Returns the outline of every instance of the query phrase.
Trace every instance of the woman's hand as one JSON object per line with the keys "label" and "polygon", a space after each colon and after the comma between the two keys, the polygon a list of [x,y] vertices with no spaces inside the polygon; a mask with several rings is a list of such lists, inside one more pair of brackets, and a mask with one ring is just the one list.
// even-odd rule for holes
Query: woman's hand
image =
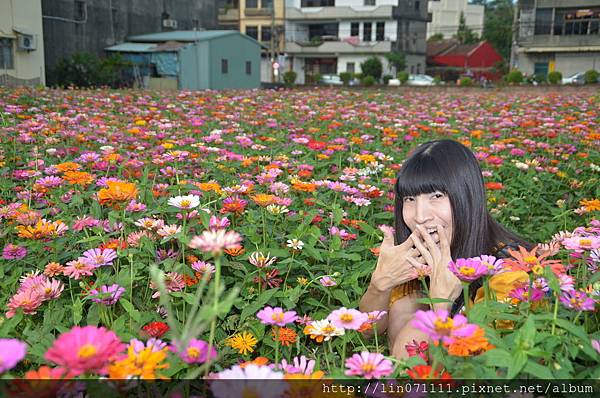
{"label": "woman's hand", "polygon": [[[432,270],[430,277],[430,296],[433,298],[441,298],[448,299],[452,301],[456,300],[462,291],[462,285],[460,281],[448,268],[448,263],[452,260],[451,256],[449,239],[444,228],[438,224],[437,231],[440,241],[438,246],[434,241],[430,234],[426,231],[424,227],[417,225],[413,239],[415,246]],[[414,263],[412,259],[407,260],[414,266],[419,265]]]}
{"label": "woman's hand", "polygon": [[376,268],[371,277],[371,285],[379,291],[388,291],[397,286],[407,282],[416,278],[417,274],[412,264],[408,261],[409,257],[415,264],[424,264],[425,260],[419,255],[419,250],[413,247],[413,242],[412,235],[406,241],[399,245],[394,245],[394,236],[391,228],[386,226],[379,227],[385,235],[381,245],[377,264]]}

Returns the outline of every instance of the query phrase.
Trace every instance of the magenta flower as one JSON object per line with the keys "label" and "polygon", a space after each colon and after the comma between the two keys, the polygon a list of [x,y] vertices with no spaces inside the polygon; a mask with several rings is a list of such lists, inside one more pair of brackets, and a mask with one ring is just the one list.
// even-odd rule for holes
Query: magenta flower
{"label": "magenta flower", "polygon": [[328,276],[323,276],[319,281],[322,286],[326,287],[330,287],[337,286],[337,282],[332,278]]}
{"label": "magenta flower", "polygon": [[66,368],[71,371],[75,375],[80,375],[85,373],[92,374],[105,374],[107,365],[123,351],[125,346],[114,332],[103,327],[89,326],[81,327],[75,326],[71,330],[60,335],[54,342],[45,354],[45,358],[49,361]]}
{"label": "magenta flower", "polygon": [[537,288],[533,288],[529,289],[527,285],[524,287],[519,287],[513,290],[509,293],[509,297],[516,299],[520,302],[534,302],[539,301],[544,298],[545,294],[543,290]]}
{"label": "magenta flower", "polygon": [[215,256],[221,254],[224,249],[230,249],[239,247],[242,238],[236,231],[226,231],[222,229],[217,230],[204,230],[200,236],[194,236],[190,242],[189,247],[194,249],[198,249],[206,253],[210,253]]}
{"label": "magenta flower", "polygon": [[449,262],[448,266],[451,272],[455,274],[457,278],[464,282],[471,282],[478,279],[482,276],[488,274],[488,266],[475,258],[470,258],[466,259],[460,258],[455,261],[457,262],[451,261]]}
{"label": "magenta flower", "polygon": [[112,265],[113,260],[116,259],[117,255],[116,251],[108,248],[104,249],[95,248],[97,249],[91,249],[84,252],[82,257],[78,258],[83,262],[95,268],[98,267]]}
{"label": "magenta flower", "polygon": [[295,321],[298,317],[295,311],[288,311],[284,312],[281,307],[277,307],[273,308],[268,306],[256,313],[257,318],[264,324],[275,325],[283,327],[287,324]]}
{"label": "magenta flower", "polygon": [[390,375],[393,371],[393,367],[392,362],[379,353],[371,353],[367,351],[364,351],[359,354],[357,353],[346,360],[345,365],[347,369],[344,374],[347,376],[359,376],[368,379],[376,378],[377,379]]}
{"label": "magenta flower", "polygon": [[430,311],[424,311],[418,310],[415,315],[411,325],[426,333],[434,340],[441,340],[445,343],[449,344],[453,342],[455,337],[467,337],[472,335],[477,328],[477,325],[467,323],[467,318],[458,313],[454,318],[450,318],[447,310]]}
{"label": "magenta flower", "polygon": [[186,348],[182,349],[177,348],[177,343],[170,348],[175,352],[177,352],[180,358],[185,362],[189,364],[198,364],[205,363],[207,360],[212,359],[217,357],[217,352],[215,348],[211,347],[210,355],[209,357],[208,347],[209,345],[206,341],[197,339],[191,339],[188,344]]}
{"label": "magenta flower", "polygon": [[565,305],[565,307],[579,311],[593,311],[595,306],[595,301],[591,298],[583,291],[578,290],[574,290],[563,293],[565,294],[560,297],[560,301]]}
{"label": "magenta flower", "polygon": [[114,305],[125,291],[125,289],[117,284],[110,285],[112,286],[105,285],[101,286],[100,291],[93,289],[88,292],[88,295],[92,301],[106,305]]}
{"label": "magenta flower", "polygon": [[362,324],[369,321],[369,315],[354,309],[347,309],[343,307],[339,309],[332,312],[327,318],[331,323],[334,326],[338,328],[357,330],[361,327]]}
{"label": "magenta flower", "polygon": [[14,245],[12,243],[8,243],[3,249],[2,254],[2,258],[6,260],[19,260],[23,258],[27,255],[27,251],[25,247]]}
{"label": "magenta flower", "polygon": [[15,339],[0,339],[0,373],[3,373],[15,367],[17,363],[21,361],[25,357],[27,350],[27,344],[19,340]]}

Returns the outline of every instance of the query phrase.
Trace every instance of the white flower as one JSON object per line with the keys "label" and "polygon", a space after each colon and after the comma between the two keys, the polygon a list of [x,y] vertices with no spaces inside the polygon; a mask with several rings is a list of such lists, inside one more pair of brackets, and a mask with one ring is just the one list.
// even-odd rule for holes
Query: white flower
{"label": "white flower", "polygon": [[176,207],[180,209],[192,209],[196,207],[200,204],[200,197],[196,195],[189,195],[185,196],[177,196],[169,199],[168,202],[169,205]]}
{"label": "white flower", "polygon": [[[217,374],[217,378],[211,382],[211,390],[215,397],[220,398],[240,398],[254,396],[264,398],[274,398],[283,396],[288,387],[287,382],[283,380],[283,373],[272,370],[269,366],[260,366],[251,364],[242,369],[238,364],[230,369],[224,370]],[[265,379],[273,380],[266,384]]]}
{"label": "white flower", "polygon": [[172,236],[182,231],[182,227],[175,224],[170,224],[172,225],[166,225],[157,230],[157,234],[163,238]]}
{"label": "white flower", "polygon": [[287,242],[287,247],[293,248],[295,250],[302,250],[304,244],[301,240],[295,239],[288,239]]}
{"label": "white flower", "polygon": [[515,165],[519,170],[527,170],[529,169],[529,165],[525,163],[521,162],[516,162]]}
{"label": "white flower", "polygon": [[277,259],[277,257],[270,257],[270,253],[269,252],[266,256],[261,252],[255,252],[250,255],[249,260],[250,263],[258,268],[264,268],[274,263]]}
{"label": "white flower", "polygon": [[236,231],[226,231],[222,229],[217,230],[204,230],[200,236],[194,236],[190,242],[189,247],[194,249],[198,249],[204,252],[211,253],[214,255],[220,254],[225,249],[231,249],[239,246],[242,238]]}
{"label": "white flower", "polygon": [[274,215],[284,214],[285,213],[289,212],[289,209],[285,206],[284,206],[272,204],[266,207],[266,210],[270,213]]}

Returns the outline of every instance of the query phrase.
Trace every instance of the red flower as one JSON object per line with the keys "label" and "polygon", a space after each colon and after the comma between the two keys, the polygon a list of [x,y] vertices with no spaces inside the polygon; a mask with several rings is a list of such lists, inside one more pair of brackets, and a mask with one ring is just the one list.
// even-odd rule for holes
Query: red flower
{"label": "red flower", "polygon": [[159,338],[165,334],[165,333],[170,330],[169,326],[166,323],[158,321],[159,322],[151,322],[142,327],[143,333],[150,337]]}
{"label": "red flower", "polygon": [[417,365],[412,368],[406,372],[411,379],[418,380],[428,379],[441,380],[453,380],[450,374],[446,372],[442,372],[441,377],[439,371],[432,371],[432,367],[429,365]]}
{"label": "red flower", "polygon": [[406,350],[410,357],[411,357],[419,355],[423,360],[427,362],[428,360],[427,356],[428,344],[426,341],[422,341],[418,344],[416,340],[412,340],[414,341],[405,345]]}
{"label": "red flower", "polygon": [[320,150],[324,149],[327,145],[327,143],[320,141],[311,140],[308,144],[307,146],[311,149],[314,150]]}
{"label": "red flower", "polygon": [[486,189],[491,190],[499,190],[503,189],[503,184],[498,182],[487,182],[485,185]]}

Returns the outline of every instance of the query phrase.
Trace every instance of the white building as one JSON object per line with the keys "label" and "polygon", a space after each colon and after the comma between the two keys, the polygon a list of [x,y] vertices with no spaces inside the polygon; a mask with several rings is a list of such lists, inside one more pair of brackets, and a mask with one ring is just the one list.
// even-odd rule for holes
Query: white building
{"label": "white building", "polygon": [[20,0],[16,1],[0,1],[0,85],[12,86],[45,84],[44,54],[42,20],[41,0]]}
{"label": "white building", "polygon": [[464,14],[466,25],[475,33],[480,37],[482,36],[484,21],[484,5],[479,5],[469,4],[469,0],[429,0],[429,11],[432,15],[432,21],[427,24],[427,38],[439,33],[443,34],[444,38],[451,38],[457,31],[461,12]]}
{"label": "white building", "polygon": [[427,0],[286,0],[285,49],[287,60],[285,70],[295,70],[298,75],[296,82],[301,84],[313,82],[315,74],[338,74],[342,72],[361,73],[360,64],[370,57],[376,56],[383,62],[383,74],[392,74],[396,72],[388,65],[385,55],[394,51],[403,51],[406,56],[407,69],[412,73],[424,73],[425,67],[426,39],[426,24],[430,17],[427,12]]}

